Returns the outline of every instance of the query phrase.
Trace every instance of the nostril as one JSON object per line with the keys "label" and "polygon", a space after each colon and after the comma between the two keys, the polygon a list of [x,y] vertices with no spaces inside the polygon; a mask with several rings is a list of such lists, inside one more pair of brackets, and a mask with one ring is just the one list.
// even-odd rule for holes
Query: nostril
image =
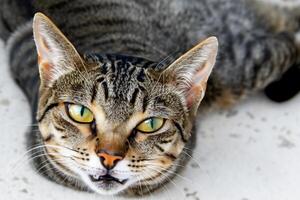
{"label": "nostril", "polygon": [[116,158],[113,162],[114,166],[115,165],[121,160],[120,158]]}
{"label": "nostril", "polygon": [[102,164],[105,160],[106,159],[102,156],[99,156],[101,162]]}

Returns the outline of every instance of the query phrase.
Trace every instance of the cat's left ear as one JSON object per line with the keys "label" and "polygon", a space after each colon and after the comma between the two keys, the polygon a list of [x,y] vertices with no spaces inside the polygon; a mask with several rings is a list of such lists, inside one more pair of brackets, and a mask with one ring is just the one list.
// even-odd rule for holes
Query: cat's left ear
{"label": "cat's left ear", "polygon": [[82,60],[75,48],[71,43],[64,35],[54,24],[48,17],[41,13],[36,13],[33,20],[33,32],[35,44],[37,49],[38,57],[38,61],[41,83],[45,86],[51,86],[55,80],[57,80],[59,77],[79,68],[84,65]]}
{"label": "cat's left ear", "polygon": [[189,111],[191,117],[194,117],[196,114],[201,101],[203,98],[205,93],[207,81],[212,71],[213,67],[215,63],[218,50],[218,41],[216,37],[210,37],[197,45],[186,53],[180,57],[174,62],[163,72],[167,81],[172,84],[175,84],[179,91],[183,92],[185,96],[186,102],[186,106],[188,107]]}

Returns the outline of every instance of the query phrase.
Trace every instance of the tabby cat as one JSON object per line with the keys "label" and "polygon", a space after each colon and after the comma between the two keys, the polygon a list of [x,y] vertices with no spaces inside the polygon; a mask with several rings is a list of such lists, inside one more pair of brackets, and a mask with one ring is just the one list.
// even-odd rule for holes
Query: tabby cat
{"label": "tabby cat", "polygon": [[288,70],[297,67],[299,55],[299,23],[297,13],[298,8],[286,8],[252,0],[161,0],[157,1],[141,0],[51,0],[45,1],[39,0],[22,2],[5,0],[1,0],[0,36],[7,44],[12,75],[25,92],[32,107],[33,123],[38,123],[39,131],[31,131],[28,137],[28,144],[32,153],[34,165],[41,174],[58,183],[81,190],[92,191],[102,194],[127,194],[142,195],[156,189],[170,180],[188,160],[186,155],[191,154],[194,138],[193,124],[201,101],[201,108],[209,108],[213,106],[227,106],[254,92],[262,90],[269,84],[278,79]]}

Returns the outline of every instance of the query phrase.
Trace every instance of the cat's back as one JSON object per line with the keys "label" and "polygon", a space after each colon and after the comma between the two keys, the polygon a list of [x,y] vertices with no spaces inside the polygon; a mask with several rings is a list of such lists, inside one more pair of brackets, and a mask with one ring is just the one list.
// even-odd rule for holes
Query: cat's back
{"label": "cat's back", "polygon": [[[228,67],[218,67],[226,63],[230,53],[235,51],[234,46],[235,41],[247,36],[248,31],[266,32],[266,25],[262,25],[259,21],[253,9],[249,7],[251,0],[161,0],[157,1],[141,0],[75,0],[71,1],[59,0],[50,0],[46,1],[38,0],[33,2],[34,10],[42,12],[49,16],[82,54],[91,52],[124,54],[142,57],[158,62],[169,56],[174,58],[186,51],[207,37],[213,35],[218,37],[220,42],[219,61],[215,71],[221,74],[225,73],[223,69],[228,69]],[[31,88],[32,83],[28,83],[31,76],[38,77],[38,71],[35,66],[36,60],[35,48],[32,39],[31,22],[29,22],[26,31],[22,30],[11,39],[11,46],[10,59],[12,63],[13,73],[18,82],[24,85],[24,81],[29,84],[28,88]],[[229,74],[239,73],[233,67]],[[222,54],[228,54],[221,58]],[[28,93],[32,93],[30,89]]]}
{"label": "cat's back", "polygon": [[[51,18],[57,24],[81,52],[94,51],[112,53],[122,53],[133,54],[158,60],[173,52],[182,52],[190,48],[209,35],[213,35],[222,37],[233,30],[236,32],[246,31],[254,28],[258,29],[259,27],[252,12],[248,9],[245,0],[162,0],[158,1],[136,0],[91,0],[81,1],[77,0],[71,1],[57,1],[51,0],[46,3],[43,1],[35,1],[36,10],[43,12]],[[127,46],[134,45],[128,43],[136,43],[136,48],[149,48],[152,54],[142,55],[137,51],[135,52]]]}

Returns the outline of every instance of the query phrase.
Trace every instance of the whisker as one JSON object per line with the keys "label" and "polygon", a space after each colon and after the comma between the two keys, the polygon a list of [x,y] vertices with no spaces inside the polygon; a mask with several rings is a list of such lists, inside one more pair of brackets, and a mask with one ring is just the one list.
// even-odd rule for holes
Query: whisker
{"label": "whisker", "polygon": [[158,170],[154,168],[148,167],[149,169],[154,171],[160,174],[170,181],[170,183],[171,183],[179,190],[177,191],[181,191],[182,194],[185,199],[185,195],[184,194],[175,182],[170,178]]}
{"label": "whisker", "polygon": [[[45,152],[45,147],[50,148],[54,148],[66,150],[70,150],[78,153],[79,152],[75,150],[68,147],[62,146],[52,145],[48,145],[44,144],[42,145],[38,145],[28,150],[21,156],[19,157],[22,157],[10,165],[14,166],[10,169],[12,170],[16,169],[20,163],[22,164],[25,158],[26,160],[31,152],[30,158],[29,156],[28,162],[36,158],[43,156],[43,155],[36,156],[37,154],[44,153],[44,155],[50,154],[49,152]],[[37,152],[32,153],[32,152],[36,150]]]}
{"label": "whisker", "polygon": [[172,171],[168,169],[162,167],[158,165],[149,163],[150,165],[151,166],[159,168],[161,171],[162,169],[162,173],[165,172],[169,173],[170,174],[174,175],[180,178],[185,181],[189,181],[187,182],[192,183],[192,181],[186,177],[183,176],[179,174],[174,171]]}

